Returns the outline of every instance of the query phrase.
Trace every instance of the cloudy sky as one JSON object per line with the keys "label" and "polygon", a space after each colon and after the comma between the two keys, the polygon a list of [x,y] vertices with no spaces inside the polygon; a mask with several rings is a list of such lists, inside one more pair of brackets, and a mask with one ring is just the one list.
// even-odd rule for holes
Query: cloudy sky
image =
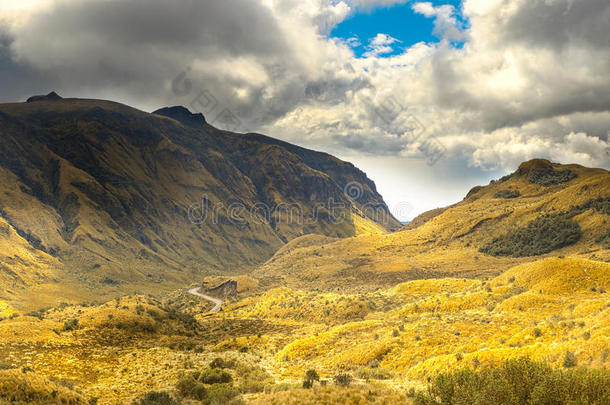
{"label": "cloudy sky", "polygon": [[0,102],[16,101],[53,90],[64,96],[112,99],[149,111],[168,105],[184,105],[207,116],[208,121],[221,128],[261,132],[352,161],[370,175],[399,219],[407,219],[425,210],[459,201],[471,187],[512,171],[524,160],[540,156],[559,162],[610,168],[610,2],[603,0],[454,0],[425,2],[392,0],[0,0]]}

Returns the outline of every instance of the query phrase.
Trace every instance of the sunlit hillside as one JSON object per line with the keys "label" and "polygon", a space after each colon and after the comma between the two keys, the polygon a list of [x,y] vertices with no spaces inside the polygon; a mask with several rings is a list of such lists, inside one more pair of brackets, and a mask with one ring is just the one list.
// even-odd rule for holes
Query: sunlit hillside
{"label": "sunlit hillside", "polygon": [[576,165],[552,164],[544,160],[534,160],[522,164],[515,173],[483,187],[474,187],[461,202],[446,208],[423,214],[399,232],[381,235],[364,235],[330,242],[322,239],[317,243],[301,245],[294,241],[254,272],[263,285],[287,285],[301,288],[355,290],[388,286],[412,279],[462,276],[469,277],[494,276],[517,264],[533,261],[532,256],[547,256],[567,255],[605,261],[610,260],[610,252],[607,240],[610,229],[610,173],[602,169],[591,169]]}
{"label": "sunlit hillside", "polygon": [[[99,100],[64,99],[56,95],[39,97],[31,103],[0,104],[0,224],[0,299],[12,299],[23,311],[64,301],[77,302],[95,298],[101,300],[136,292],[168,292],[205,276],[243,272],[263,262],[290,240],[311,233],[342,237],[372,232],[383,233],[400,226],[387,209],[373,182],[355,166],[327,154],[310,150],[258,134],[241,134],[218,130],[206,122],[205,118],[178,106],[151,114],[117,103]],[[352,197],[344,191],[350,183],[358,186]],[[329,201],[342,204],[336,213],[330,212]],[[377,206],[379,217],[364,207]]]}

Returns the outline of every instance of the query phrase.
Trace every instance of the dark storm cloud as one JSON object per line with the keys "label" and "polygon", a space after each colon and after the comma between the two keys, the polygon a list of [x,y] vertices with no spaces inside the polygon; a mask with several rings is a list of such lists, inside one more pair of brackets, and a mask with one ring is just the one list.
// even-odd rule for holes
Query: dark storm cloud
{"label": "dark storm cloud", "polygon": [[[13,27],[14,42],[10,46],[13,62],[40,74],[31,78],[31,86],[21,87],[22,92],[6,92],[1,97],[6,102],[11,97],[26,98],[37,85],[46,88],[49,80],[41,81],[43,75],[54,77],[55,89],[70,96],[111,98],[150,110],[168,104],[190,104],[195,94],[180,98],[172,93],[168,83],[188,67],[195,91],[209,91],[223,107],[228,107],[253,129],[281,117],[302,103],[310,101],[332,103],[343,101],[346,91],[360,85],[362,78],[336,78],[334,70],[319,72],[307,64],[300,44],[290,43],[285,31],[271,9],[257,1],[247,0],[131,0],[117,1],[78,0],[60,2],[48,11],[35,14],[25,25]],[[305,29],[306,36],[298,37],[311,51],[313,42],[321,39]],[[277,4],[294,6],[289,0]],[[5,77],[9,77],[16,72],[5,72]],[[295,21],[295,29],[301,29]]]}
{"label": "dark storm cloud", "polygon": [[27,64],[16,62],[12,51],[11,50],[11,45],[14,41],[14,37],[10,34],[8,26],[0,24],[0,102],[19,101],[23,101],[23,94],[29,94],[50,92],[53,84],[52,74],[45,74],[36,70]]}
{"label": "dark storm cloud", "polygon": [[184,48],[194,52],[193,46],[199,49],[215,48],[217,52],[239,55],[265,55],[287,50],[286,45],[278,34],[278,26],[269,11],[255,2],[246,0],[199,1],[193,0],[132,0],[120,1],[116,1],[67,3],[56,7],[49,13],[42,14],[30,22],[33,34],[49,33],[55,37],[68,39],[78,33],[84,43],[88,37],[96,37],[101,42],[131,46],[166,46],[178,49]]}
{"label": "dark storm cloud", "polygon": [[561,49],[570,44],[578,43],[582,46],[604,48],[610,47],[610,39],[608,29],[608,24],[610,20],[610,3],[606,0],[563,0],[553,1],[533,0],[524,3],[514,15],[498,24],[498,28],[505,33],[501,36],[506,42],[522,41],[531,46],[549,46],[557,49]]}
{"label": "dark storm cloud", "polygon": [[[202,1],[188,0],[163,1],[159,0],[81,1],[59,3],[47,12],[36,14],[24,24],[12,27],[10,41],[4,39],[2,56],[5,67],[2,73],[3,88],[9,82],[16,82],[12,90],[5,88],[1,97],[5,102],[11,97],[25,98],[34,87],[46,88],[49,83],[48,77],[52,77],[55,88],[71,95],[96,95],[115,96],[123,101],[152,108],[168,103],[171,95],[163,85],[195,61],[208,68],[194,78],[201,88],[204,82],[221,98],[229,99],[235,86],[248,86],[254,95],[257,89],[245,78],[241,81],[231,74],[231,63],[234,58],[250,58],[267,63],[267,67],[284,58],[291,60],[291,47],[287,44],[270,10],[253,1],[245,0]],[[21,87],[19,78],[26,72],[31,85]]]}

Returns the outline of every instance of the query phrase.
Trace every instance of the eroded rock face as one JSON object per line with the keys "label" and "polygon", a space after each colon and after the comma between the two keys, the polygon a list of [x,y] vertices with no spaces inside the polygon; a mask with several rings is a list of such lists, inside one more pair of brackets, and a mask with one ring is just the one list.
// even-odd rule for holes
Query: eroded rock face
{"label": "eroded rock face", "polygon": [[224,282],[218,286],[208,290],[209,293],[215,296],[222,297],[228,297],[233,296],[237,294],[237,281],[233,280],[229,280]]}

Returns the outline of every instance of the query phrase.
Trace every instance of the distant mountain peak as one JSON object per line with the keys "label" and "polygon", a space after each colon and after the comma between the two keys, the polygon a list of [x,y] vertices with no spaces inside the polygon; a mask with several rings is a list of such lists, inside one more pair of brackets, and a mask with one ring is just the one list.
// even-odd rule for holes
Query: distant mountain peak
{"label": "distant mountain peak", "polygon": [[155,114],[165,116],[176,120],[180,122],[185,125],[198,128],[206,124],[205,117],[200,113],[192,113],[186,108],[182,106],[175,106],[171,107],[167,107],[159,109],[152,113]]}
{"label": "distant mountain peak", "polygon": [[53,91],[46,95],[38,95],[28,98],[26,102],[28,103],[40,101],[56,101],[64,99],[60,96],[54,91]]}

